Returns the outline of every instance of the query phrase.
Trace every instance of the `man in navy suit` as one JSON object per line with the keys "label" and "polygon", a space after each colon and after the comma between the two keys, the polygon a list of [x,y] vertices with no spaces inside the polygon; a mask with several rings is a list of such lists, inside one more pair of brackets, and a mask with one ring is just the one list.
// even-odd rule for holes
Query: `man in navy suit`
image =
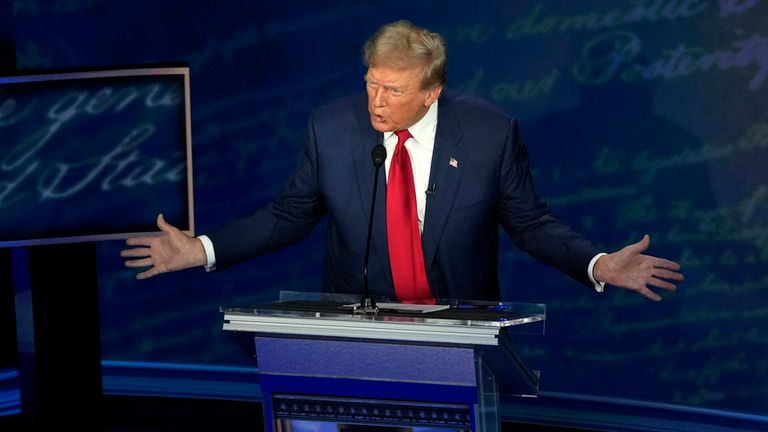
{"label": "man in navy suit", "polygon": [[[559,219],[535,192],[525,147],[520,142],[516,120],[482,100],[444,91],[446,67],[445,45],[440,36],[403,20],[383,26],[365,45],[367,95],[350,96],[313,111],[309,124],[308,136],[297,168],[271,205],[204,237],[190,238],[157,217],[163,236],[129,239],[128,245],[138,247],[122,251],[128,267],[152,267],[136,275],[139,279],[195,266],[220,269],[303,240],[323,217],[329,216],[323,288],[325,292],[362,293],[363,267],[374,172],[370,157],[371,149],[382,143],[386,148],[385,176],[379,178],[379,190],[373,227],[369,276],[372,294],[413,301],[443,298],[500,300],[497,272],[498,228],[500,224],[518,248],[600,292],[605,283],[637,291],[654,301],[662,298],[648,287],[675,290],[674,281],[682,280],[678,263],[642,254],[649,245],[649,236],[615,253],[605,254]],[[414,224],[403,231],[415,233],[416,242],[404,248],[401,238],[393,235],[411,222],[392,222],[391,206],[401,198],[389,194],[396,189],[389,179],[407,177],[409,196],[406,207]],[[405,163],[391,161],[397,153],[407,158]],[[407,272],[404,280],[401,264],[405,253]],[[418,294],[407,294],[414,284]]]}

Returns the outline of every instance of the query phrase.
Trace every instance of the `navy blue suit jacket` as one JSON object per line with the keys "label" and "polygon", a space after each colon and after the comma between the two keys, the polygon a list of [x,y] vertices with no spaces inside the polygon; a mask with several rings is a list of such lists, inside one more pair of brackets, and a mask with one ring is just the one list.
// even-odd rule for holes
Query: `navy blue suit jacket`
{"label": "navy blue suit jacket", "polygon": [[[438,298],[500,300],[500,293],[497,273],[499,226],[503,228],[517,246],[534,257],[561,270],[583,284],[591,286],[587,273],[588,263],[600,250],[560,220],[535,192],[525,147],[520,143],[516,121],[483,100],[444,91],[439,101],[436,135],[429,182],[434,188],[427,201],[422,241],[427,276],[434,296]],[[374,176],[371,154],[372,147],[383,142],[383,134],[371,128],[366,96],[362,94],[338,100],[312,112],[307,137],[297,168],[271,205],[210,235],[219,269],[303,240],[324,216],[328,215],[323,292],[362,293],[365,247]],[[385,216],[385,174],[380,172],[369,269],[370,288],[373,294],[395,297],[388,255]]]}

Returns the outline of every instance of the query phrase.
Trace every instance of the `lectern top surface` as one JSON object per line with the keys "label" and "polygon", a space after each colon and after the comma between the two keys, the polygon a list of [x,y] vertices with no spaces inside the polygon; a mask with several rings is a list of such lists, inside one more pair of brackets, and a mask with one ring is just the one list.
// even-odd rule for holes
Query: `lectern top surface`
{"label": "lectern top surface", "polygon": [[418,311],[401,310],[387,307],[387,303],[380,303],[380,312],[376,315],[360,315],[353,312],[351,303],[347,301],[318,300],[295,298],[286,300],[249,307],[222,307],[220,311],[232,315],[274,316],[347,320],[365,320],[383,322],[405,322],[435,325],[481,327],[506,327],[546,320],[545,305],[521,303],[502,303],[455,301],[443,302],[447,307],[438,310]]}

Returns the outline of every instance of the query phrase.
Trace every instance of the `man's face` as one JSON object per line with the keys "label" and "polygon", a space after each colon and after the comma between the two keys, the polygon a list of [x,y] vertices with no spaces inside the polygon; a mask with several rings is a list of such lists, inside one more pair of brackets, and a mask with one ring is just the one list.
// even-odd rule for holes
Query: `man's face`
{"label": "man's face", "polygon": [[411,126],[423,117],[431,105],[439,97],[442,87],[437,86],[427,90],[423,90],[421,85],[422,69],[399,69],[380,66],[370,66],[365,77],[368,99],[368,107],[371,123],[375,130],[382,132],[403,130]]}

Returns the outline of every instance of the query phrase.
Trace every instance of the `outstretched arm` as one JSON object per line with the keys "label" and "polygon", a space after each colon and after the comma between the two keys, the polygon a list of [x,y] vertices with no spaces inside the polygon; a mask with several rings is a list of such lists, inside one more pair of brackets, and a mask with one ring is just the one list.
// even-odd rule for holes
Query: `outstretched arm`
{"label": "outstretched arm", "polygon": [[121,256],[126,258],[125,265],[130,268],[147,267],[152,267],[136,275],[136,279],[146,279],[162,273],[176,271],[198,266],[204,266],[207,262],[205,251],[200,240],[185,234],[165,221],[161,213],[157,218],[157,226],[162,232],[161,236],[131,238],[126,241],[126,245],[137,247],[121,250]]}
{"label": "outstretched arm", "polygon": [[676,289],[676,285],[669,281],[681,281],[685,278],[679,271],[681,266],[673,261],[642,254],[650,246],[650,238],[647,234],[638,242],[627,246],[616,252],[605,255],[598,259],[594,267],[593,273],[596,280],[615,286],[635,291],[652,300],[659,301],[663,298],[649,288],[650,286],[672,291]]}

